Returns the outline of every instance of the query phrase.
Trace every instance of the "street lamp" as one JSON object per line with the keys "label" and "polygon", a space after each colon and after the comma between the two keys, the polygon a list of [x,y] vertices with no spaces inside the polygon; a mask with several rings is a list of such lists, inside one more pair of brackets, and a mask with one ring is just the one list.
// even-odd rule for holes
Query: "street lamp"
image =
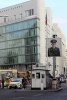
{"label": "street lamp", "polygon": [[0,16],[0,17],[4,17],[4,22],[6,22],[6,17],[8,17],[8,15],[4,15],[6,16]]}

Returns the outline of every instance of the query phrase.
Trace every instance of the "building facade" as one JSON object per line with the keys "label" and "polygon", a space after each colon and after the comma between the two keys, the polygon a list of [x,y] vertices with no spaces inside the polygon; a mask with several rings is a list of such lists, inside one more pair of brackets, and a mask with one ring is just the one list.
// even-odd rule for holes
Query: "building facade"
{"label": "building facade", "polygon": [[[47,68],[47,69],[51,70],[51,74],[53,74],[53,57],[46,57],[46,38],[52,38],[53,33],[54,34],[58,34],[56,35],[61,38],[62,38],[62,45],[63,52],[62,53],[63,57],[61,58],[57,58],[57,65],[58,75],[62,73],[63,73],[62,70],[65,65],[65,60],[64,61],[62,60],[65,59],[65,50],[66,41],[65,38],[63,38],[61,37],[64,37],[60,31],[58,27],[55,25],[52,26],[52,12],[50,8],[45,8],[45,4],[44,0],[29,0],[31,1],[24,2],[19,4],[4,8],[0,9],[0,15],[3,15],[1,16],[0,17],[0,69],[10,69],[8,68],[14,69],[14,68],[18,70],[19,72],[21,71],[25,71],[31,69],[31,65],[33,65],[39,63],[46,66]],[[63,61],[63,63],[61,62]],[[63,64],[63,66],[61,65]],[[57,75],[57,72],[56,73]]]}
{"label": "building facade", "polygon": [[66,75],[67,73],[67,48],[66,50]]}
{"label": "building facade", "polygon": [[[45,65],[46,54],[45,45],[46,40],[45,39],[46,35],[45,34],[45,15],[44,10],[45,12],[44,0],[31,0],[29,1],[15,5],[8,7],[0,9],[0,13],[3,17],[5,14],[5,18],[1,17],[0,18],[0,69],[2,69],[15,68],[19,70],[17,71],[24,71],[29,69],[30,67],[30,65],[38,63],[43,63],[41,64]],[[6,16],[7,14],[7,18]]]}

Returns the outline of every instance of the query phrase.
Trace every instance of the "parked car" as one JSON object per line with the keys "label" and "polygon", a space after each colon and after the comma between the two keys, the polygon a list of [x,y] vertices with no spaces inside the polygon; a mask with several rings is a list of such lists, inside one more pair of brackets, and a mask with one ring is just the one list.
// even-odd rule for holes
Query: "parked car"
{"label": "parked car", "polygon": [[22,78],[12,78],[10,83],[8,87],[9,89],[13,88],[17,89],[15,88],[22,88]]}

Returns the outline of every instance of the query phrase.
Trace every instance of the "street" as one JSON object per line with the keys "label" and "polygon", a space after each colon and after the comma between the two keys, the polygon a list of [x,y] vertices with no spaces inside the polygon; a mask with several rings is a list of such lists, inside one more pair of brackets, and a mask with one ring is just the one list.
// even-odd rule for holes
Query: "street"
{"label": "street", "polygon": [[17,89],[10,89],[12,90],[6,89],[0,89],[0,100],[23,100],[21,99],[26,100],[38,100],[36,99],[41,100],[67,100],[67,83],[64,83],[62,86],[62,90],[58,92],[51,92],[44,90],[46,91],[37,91],[27,90],[23,90],[19,89],[21,90]]}

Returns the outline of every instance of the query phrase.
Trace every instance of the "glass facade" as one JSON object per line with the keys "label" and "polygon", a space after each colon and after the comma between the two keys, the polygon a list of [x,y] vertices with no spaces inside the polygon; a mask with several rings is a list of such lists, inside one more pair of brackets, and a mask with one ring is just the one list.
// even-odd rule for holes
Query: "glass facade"
{"label": "glass facade", "polygon": [[32,20],[21,21],[23,22],[18,22],[3,26],[0,27],[0,65],[9,64],[25,64],[33,62],[37,62],[39,55],[39,44],[40,36],[39,29],[40,31],[39,23],[39,19],[30,19]]}

